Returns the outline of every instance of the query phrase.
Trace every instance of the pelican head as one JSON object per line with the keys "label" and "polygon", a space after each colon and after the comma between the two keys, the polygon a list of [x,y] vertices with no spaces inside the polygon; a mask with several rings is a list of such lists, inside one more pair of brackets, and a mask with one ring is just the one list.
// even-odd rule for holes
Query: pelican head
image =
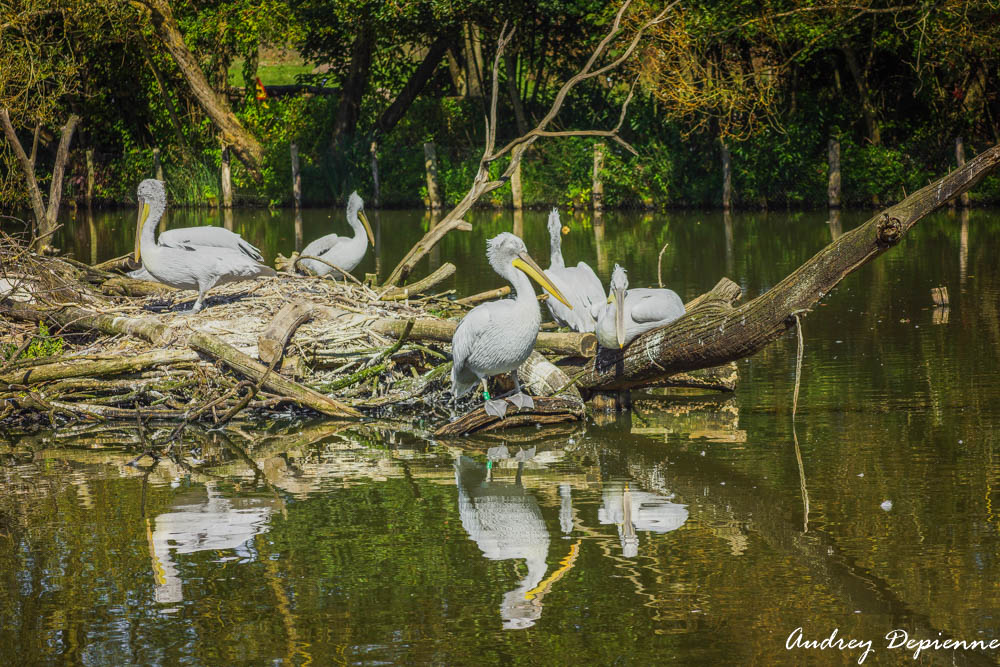
{"label": "pelican head", "polygon": [[143,227],[149,215],[150,209],[150,204],[155,203],[161,204],[161,208],[165,207],[166,197],[164,182],[154,179],[145,179],[139,185],[137,191],[137,198],[139,207],[135,239],[134,258],[136,262],[140,262],[140,243]]}
{"label": "pelican head", "polygon": [[610,294],[607,302],[615,304],[616,310],[616,334],[620,349],[623,348],[625,339],[625,297],[628,286],[628,282],[626,270],[616,263],[612,275],[610,283]]}
{"label": "pelican head", "polygon": [[487,258],[491,265],[497,273],[509,279],[513,268],[521,271],[540,285],[553,296],[572,310],[572,307],[560,291],[555,287],[528,253],[524,241],[512,233],[504,232],[487,241]]}
{"label": "pelican head", "polygon": [[349,197],[347,208],[347,220],[353,225],[356,219],[360,221],[364,228],[370,244],[374,247],[375,243],[373,232],[364,211],[364,202],[355,190]]}

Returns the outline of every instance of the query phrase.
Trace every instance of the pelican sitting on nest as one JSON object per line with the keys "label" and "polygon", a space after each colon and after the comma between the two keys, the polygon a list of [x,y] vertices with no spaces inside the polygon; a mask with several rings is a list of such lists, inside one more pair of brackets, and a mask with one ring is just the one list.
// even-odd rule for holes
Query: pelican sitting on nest
{"label": "pelican sitting on nest", "polygon": [[135,257],[155,280],[174,288],[197,290],[199,294],[191,312],[198,312],[202,307],[205,293],[216,285],[259,277],[276,275],[274,269],[259,263],[240,250],[225,247],[184,245],[155,239],[155,229],[166,208],[166,196],[163,182],[153,179],[146,179],[140,184],[137,192],[140,206],[136,235]]}
{"label": "pelican sitting on nest", "polygon": [[552,299],[547,299],[546,303],[553,318],[560,326],[567,326],[576,332],[594,332],[596,321],[591,311],[593,304],[602,304],[607,300],[602,283],[591,267],[581,260],[575,267],[566,267],[561,250],[561,235],[569,232],[568,228],[561,225],[560,217],[557,209],[553,208],[548,219],[548,229],[550,236],[550,267],[544,272],[552,283],[560,289],[572,306],[568,307]]}
{"label": "pelican sitting on nest", "polygon": [[[503,398],[491,400],[486,385],[486,377],[516,370],[530,355],[534,346],[541,321],[540,309],[529,277],[537,282],[569,308],[571,307],[557,287],[553,285],[528,254],[523,241],[515,235],[505,232],[487,241],[487,257],[494,270],[512,284],[516,294],[515,298],[488,302],[473,308],[458,325],[452,338],[453,364],[451,376],[455,401],[479,383],[483,385],[486,413],[503,418],[507,408]],[[516,371],[514,374],[515,393],[507,399],[518,408],[535,407],[532,398],[522,392]]]}
{"label": "pelican sitting on nest", "polygon": [[679,296],[673,290],[641,288],[629,290],[626,270],[616,264],[613,271],[610,286],[610,294],[606,304],[596,304],[592,312],[597,318],[595,333],[601,346],[612,349],[616,347],[620,349],[644,332],[663,326],[685,315],[685,308]]}
{"label": "pelican sitting on nest", "polygon": [[348,272],[352,271],[363,259],[369,244],[374,245],[374,235],[363,209],[363,199],[354,191],[349,198],[347,208],[347,219],[354,232],[354,237],[344,237],[333,234],[326,235],[309,243],[300,253],[300,257],[314,257],[325,261],[324,262],[308,259],[303,259],[298,263],[316,275],[325,275],[335,271],[338,277],[341,273],[335,270],[333,266]]}
{"label": "pelican sitting on nest", "polygon": [[[208,226],[201,226],[166,230],[158,236],[158,243],[162,245],[175,246],[201,247],[203,246],[232,249],[240,252],[256,262],[263,262],[263,257],[258,248],[244,240],[240,235],[222,227]],[[153,281],[157,280],[143,266],[133,271],[128,272],[128,276],[135,279]]]}

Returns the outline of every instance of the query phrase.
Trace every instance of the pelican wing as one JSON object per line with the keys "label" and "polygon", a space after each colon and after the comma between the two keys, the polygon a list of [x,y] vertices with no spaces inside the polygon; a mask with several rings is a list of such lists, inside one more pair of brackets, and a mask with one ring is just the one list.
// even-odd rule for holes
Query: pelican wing
{"label": "pelican wing", "polygon": [[465,394],[476,382],[478,378],[468,367],[468,362],[479,353],[485,336],[493,326],[490,307],[494,302],[488,302],[473,308],[461,321],[455,331],[452,341],[453,370],[452,374],[453,382],[457,384],[453,390],[456,396]]}
{"label": "pelican wing", "polygon": [[335,234],[328,234],[313,241],[306,245],[300,254],[303,256],[311,256],[318,257],[340,244],[349,240],[349,237],[342,237]]}
{"label": "pelican wing", "polygon": [[243,239],[240,235],[221,227],[201,226],[168,230],[159,235],[157,242],[160,246],[175,247],[211,247],[226,248],[238,251],[258,262],[263,261],[263,256],[257,248]]}
{"label": "pelican wing", "polygon": [[607,295],[599,278],[590,266],[586,263],[582,261],[576,265],[576,276],[578,279],[579,292],[583,300],[583,304],[588,308],[593,304],[598,303],[602,304],[607,300]]}
{"label": "pelican wing", "polygon": [[638,324],[654,322],[668,323],[684,315],[685,311],[683,303],[678,295],[670,289],[638,289],[629,291],[627,297],[627,312],[633,321]]}

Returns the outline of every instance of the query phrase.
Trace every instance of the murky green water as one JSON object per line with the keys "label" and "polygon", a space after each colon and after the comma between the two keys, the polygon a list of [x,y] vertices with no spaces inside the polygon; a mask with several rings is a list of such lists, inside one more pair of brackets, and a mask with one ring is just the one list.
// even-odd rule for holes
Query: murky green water
{"label": "murky green water", "polygon": [[[805,356],[795,435],[790,420],[796,343],[790,335],[740,366],[741,384],[736,394],[674,400],[640,396],[635,411],[562,430],[530,430],[491,439],[436,442],[422,435],[422,424],[340,425],[273,423],[244,434],[191,433],[182,465],[164,460],[150,469],[128,466],[138,438],[126,430],[62,431],[0,441],[0,651],[1,663],[168,664],[840,664],[856,664],[866,649],[785,649],[790,634],[800,626],[807,641],[836,637],[873,642],[865,664],[913,664],[914,648],[887,648],[886,633],[903,628],[911,639],[1000,640],[1000,336],[1000,214],[973,210],[967,217],[941,213],[921,222],[899,247],[849,277],[804,320]],[[658,250],[665,242],[663,281],[689,299],[727,275],[754,297],[778,281],[832,238],[826,215],[672,213],[648,217],[607,213],[602,226],[576,216],[564,250],[568,261],[588,260],[606,280],[616,260],[628,265],[633,285],[655,283]],[[448,237],[430,263],[461,259],[452,287],[463,294],[500,285],[482,258],[484,237],[511,227],[511,213],[471,215],[477,231]],[[129,251],[134,212],[95,219],[96,255],[83,217],[60,242],[83,259],[101,259]],[[272,256],[295,249],[295,220],[289,213],[236,212],[233,226]],[[420,212],[379,212],[378,220],[383,276],[419,233]],[[1000,650],[923,651],[917,664],[992,664]],[[528,212],[523,222],[529,249],[547,266],[543,212]],[[335,211],[305,211],[302,230],[306,240],[343,221]],[[533,459],[486,464],[488,448],[536,448]],[[933,309],[929,291],[940,284],[950,289],[950,310]],[[181,211],[171,224],[211,222]],[[845,212],[840,225],[847,230],[865,217]],[[803,479],[792,439],[800,444]]]}

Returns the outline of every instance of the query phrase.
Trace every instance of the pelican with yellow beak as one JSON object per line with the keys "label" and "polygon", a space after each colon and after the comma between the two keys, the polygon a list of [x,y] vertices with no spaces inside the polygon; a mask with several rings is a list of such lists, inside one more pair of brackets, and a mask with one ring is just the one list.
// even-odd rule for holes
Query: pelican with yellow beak
{"label": "pelican with yellow beak", "polygon": [[610,349],[621,349],[644,332],[661,327],[683,316],[686,312],[682,300],[674,291],[667,289],[652,289],[648,288],[628,289],[628,281],[625,269],[616,264],[612,273],[610,284],[610,294],[606,304],[596,304],[592,310],[597,320],[595,334],[601,346]]}
{"label": "pelican with yellow beak", "polygon": [[457,326],[452,341],[453,363],[451,375],[454,401],[465,394],[478,383],[482,384],[486,412],[492,416],[505,417],[507,407],[504,398],[491,399],[486,384],[486,378],[512,371],[516,392],[505,400],[519,408],[535,407],[532,398],[522,392],[516,371],[532,352],[541,322],[540,308],[530,279],[535,280],[553,296],[571,308],[562,293],[549,280],[528,253],[524,242],[513,234],[504,232],[487,241],[487,257],[493,269],[514,286],[515,298],[484,303],[472,309]]}
{"label": "pelican with yellow beak", "polygon": [[309,243],[301,252],[300,257],[316,257],[330,264],[309,259],[300,260],[299,265],[320,276],[333,272],[340,278],[340,272],[335,270],[331,265],[348,272],[352,271],[365,256],[369,243],[374,246],[374,235],[363,209],[363,199],[354,191],[349,198],[347,208],[347,220],[354,231],[353,237],[339,236],[335,233],[324,236]]}
{"label": "pelican with yellow beak", "polygon": [[191,245],[155,237],[156,227],[166,208],[166,195],[163,181],[148,179],[140,183],[137,193],[139,206],[134,257],[155,280],[172,287],[199,291],[191,312],[198,312],[202,307],[205,293],[216,285],[245,280],[263,276],[275,276],[276,272],[239,250],[226,247]]}

